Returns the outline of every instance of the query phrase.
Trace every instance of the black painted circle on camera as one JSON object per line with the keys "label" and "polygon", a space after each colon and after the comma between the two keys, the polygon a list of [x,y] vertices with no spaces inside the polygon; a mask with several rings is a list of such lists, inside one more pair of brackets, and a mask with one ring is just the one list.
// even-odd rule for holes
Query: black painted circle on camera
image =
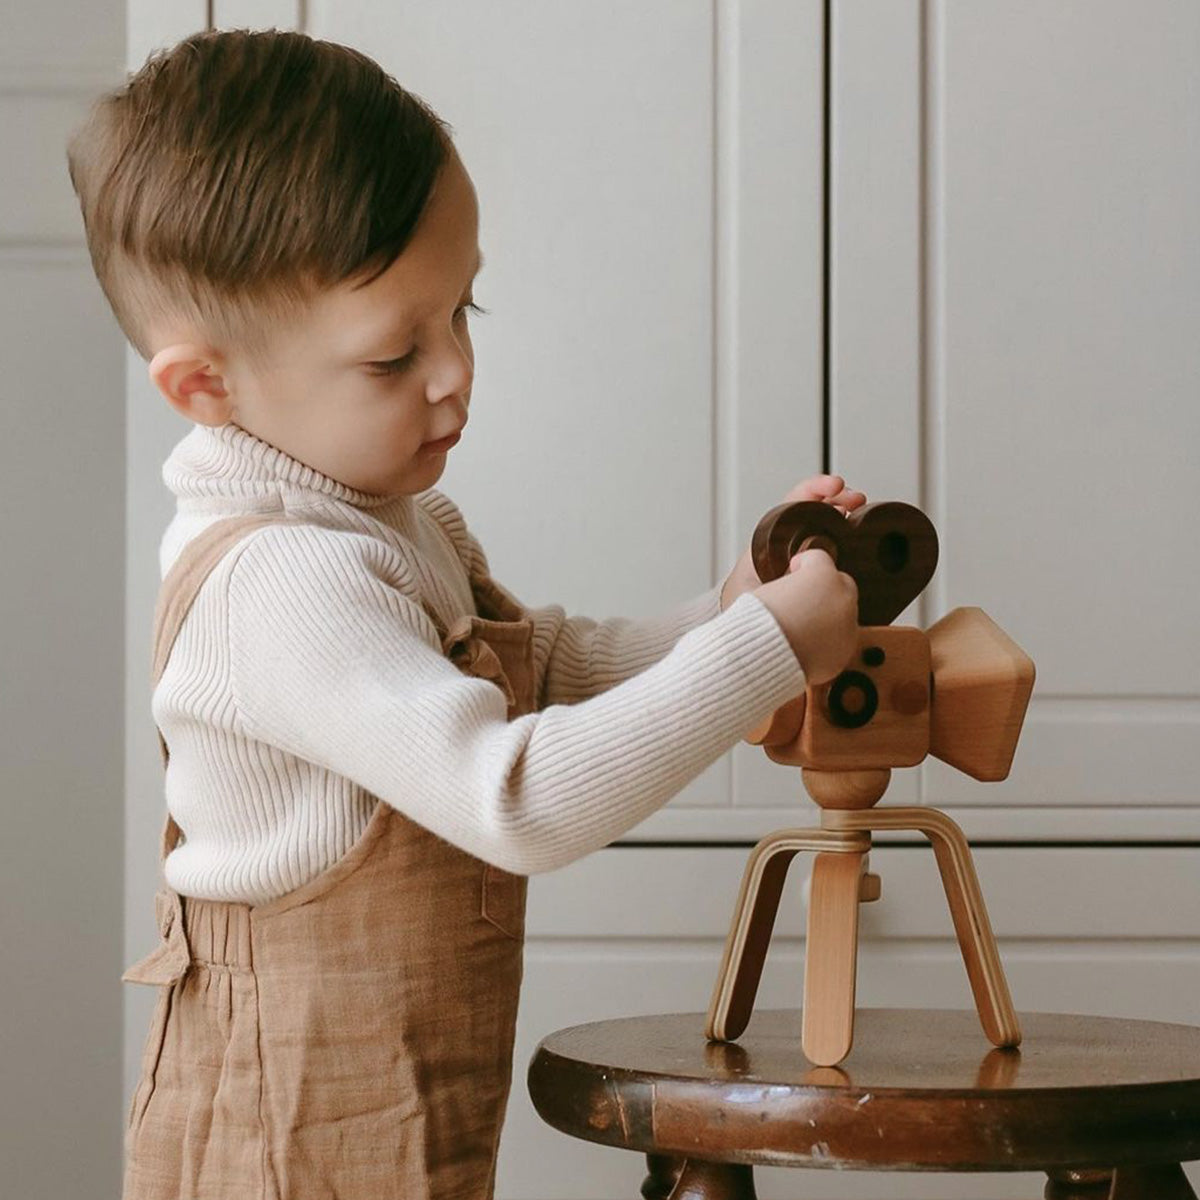
{"label": "black painted circle on camera", "polygon": [[865,648],[862,653],[862,660],[864,664],[870,667],[877,667],[882,665],[886,660],[886,654],[882,647],[878,646],[870,646]]}
{"label": "black painted circle on camera", "polygon": [[[859,671],[846,670],[836,678],[830,688],[827,698],[828,711],[832,724],[841,728],[858,728],[868,723],[878,710],[878,694],[875,684],[869,676]],[[863,703],[857,711],[849,709],[844,701],[851,690],[861,691]]]}

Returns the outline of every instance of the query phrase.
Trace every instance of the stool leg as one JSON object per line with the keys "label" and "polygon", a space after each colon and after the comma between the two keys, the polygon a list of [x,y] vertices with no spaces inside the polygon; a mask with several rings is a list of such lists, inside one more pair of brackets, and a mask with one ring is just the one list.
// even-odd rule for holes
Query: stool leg
{"label": "stool leg", "polygon": [[1108,1200],[1196,1200],[1196,1195],[1179,1164],[1118,1168],[1115,1172],[1111,1191]]}
{"label": "stool leg", "polygon": [[685,1161],[683,1158],[657,1154],[646,1154],[648,1173],[641,1186],[640,1193],[644,1200],[667,1200],[676,1184]]}
{"label": "stool leg", "polygon": [[819,1066],[830,1067],[843,1060],[850,1051],[853,1037],[859,909],[866,854],[838,852],[816,854],[811,881],[807,927],[801,1045],[810,1061]]}
{"label": "stool leg", "polygon": [[1109,1200],[1110,1190],[1113,1174],[1112,1169],[1090,1170],[1052,1170],[1047,1173],[1049,1178],[1044,1193],[1044,1200]]}
{"label": "stool leg", "polygon": [[753,1179],[752,1169],[749,1165],[716,1163],[693,1159],[687,1159],[675,1187],[668,1200],[757,1200]]}

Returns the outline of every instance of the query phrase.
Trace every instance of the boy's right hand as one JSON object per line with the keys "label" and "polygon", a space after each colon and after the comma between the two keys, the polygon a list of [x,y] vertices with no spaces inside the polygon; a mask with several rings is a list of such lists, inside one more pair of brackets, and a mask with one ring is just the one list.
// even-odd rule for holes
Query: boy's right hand
{"label": "boy's right hand", "polygon": [[804,672],[808,684],[817,685],[835,678],[854,656],[858,642],[858,588],[852,576],[838,570],[833,558],[825,550],[814,548],[797,553],[790,561],[787,573],[754,589],[753,593],[771,612],[784,632]]}

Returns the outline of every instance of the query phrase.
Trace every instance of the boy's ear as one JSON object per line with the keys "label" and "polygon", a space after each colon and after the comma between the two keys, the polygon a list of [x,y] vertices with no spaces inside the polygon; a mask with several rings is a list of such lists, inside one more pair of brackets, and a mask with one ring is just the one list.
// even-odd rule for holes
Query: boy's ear
{"label": "boy's ear", "polygon": [[149,376],[171,405],[186,418],[197,423],[216,426],[226,424],[233,415],[233,399],[228,390],[221,357],[204,344],[180,343],[165,348],[156,353],[148,365]]}

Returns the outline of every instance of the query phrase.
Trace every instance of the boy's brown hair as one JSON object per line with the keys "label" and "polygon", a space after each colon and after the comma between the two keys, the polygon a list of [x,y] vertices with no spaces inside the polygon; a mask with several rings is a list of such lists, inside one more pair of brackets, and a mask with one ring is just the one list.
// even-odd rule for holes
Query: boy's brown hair
{"label": "boy's brown hair", "polygon": [[365,284],[388,268],[409,242],[441,166],[452,152],[449,125],[368,57],[354,49],[293,32],[232,30],[198,33],[152,56],[124,85],[100,97],[68,145],[69,172],[80,203],[94,272],[126,337],[145,360],[153,356],[147,333],[156,314],[185,319],[217,343],[256,357],[267,345],[271,325],[299,308],[317,291],[347,280]]}

